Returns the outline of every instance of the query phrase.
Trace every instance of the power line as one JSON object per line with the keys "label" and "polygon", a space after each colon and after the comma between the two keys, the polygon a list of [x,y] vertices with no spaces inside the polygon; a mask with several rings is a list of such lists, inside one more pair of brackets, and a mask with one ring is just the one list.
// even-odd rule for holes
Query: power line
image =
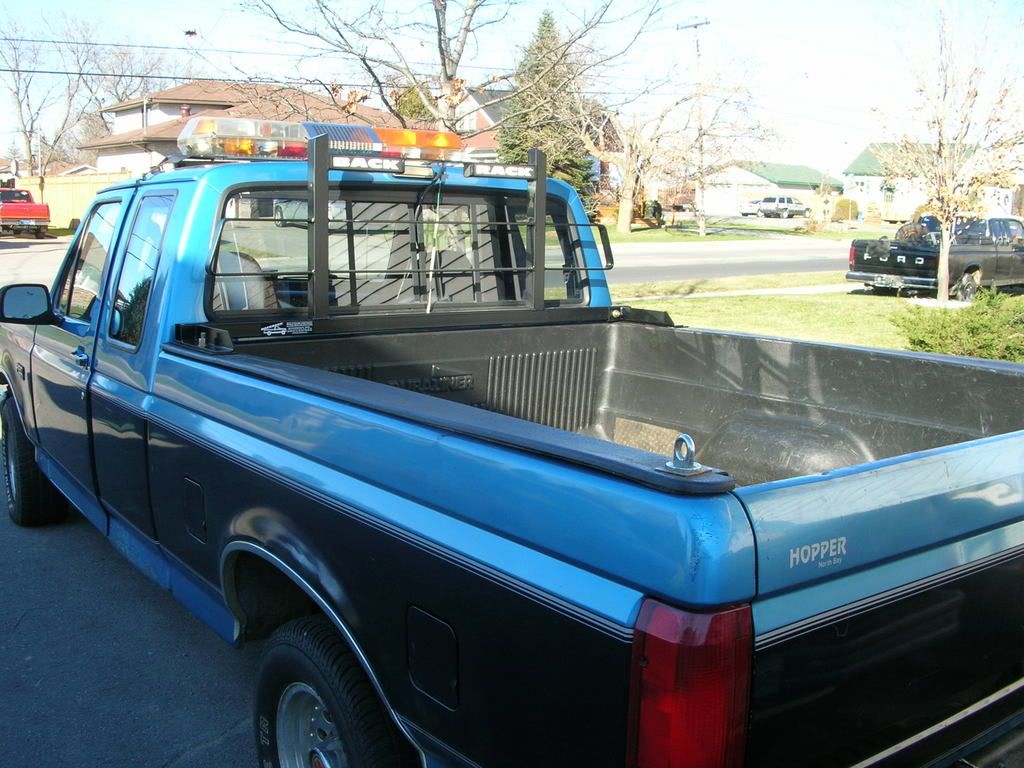
{"label": "power line", "polygon": [[[101,48],[123,48],[180,52],[202,55],[212,53],[239,55],[264,56],[297,59],[309,57],[323,58],[329,56],[348,59],[349,55],[341,51],[333,51],[322,48],[311,48],[304,52],[261,51],[244,49],[210,48],[201,48],[190,46],[182,46],[134,43],[120,43],[38,38],[0,37],[0,41],[11,43],[22,43],[46,45],[55,47],[68,45]],[[460,68],[476,69],[490,71],[501,70],[507,68],[476,64],[460,63]],[[433,66],[426,62],[409,62],[416,66]],[[314,51],[312,55],[307,51]]]}
{"label": "power line", "polygon": [[[0,72],[8,73],[84,77],[117,78],[128,79],[225,83],[244,85],[272,85],[293,86],[313,83],[314,81],[299,79],[290,81],[256,77],[245,79],[236,78],[128,73],[118,73],[86,71],[10,68],[0,68]],[[333,82],[330,84],[342,87],[369,90],[372,86],[366,84],[346,83],[337,83]]]}
{"label": "power line", "polygon": [[[225,83],[239,85],[264,85],[293,87],[316,84],[313,80],[305,79],[283,80],[279,79],[254,77],[246,79],[221,77],[211,77],[159,74],[116,73],[108,72],[63,70],[53,69],[32,69],[0,68],[0,73],[16,73],[38,75],[111,78],[126,79],[187,82]],[[802,114],[772,107],[747,99],[733,99],[718,97],[704,93],[708,98],[719,101],[732,101],[736,104],[768,112],[802,119],[823,124],[845,126],[846,123],[824,119],[815,115]],[[374,90],[375,85],[364,83],[332,83],[330,85],[363,90],[369,92]],[[623,92],[614,90],[587,90],[580,93],[589,96],[620,96]],[[693,95],[689,92],[652,91],[647,97],[679,97]]]}

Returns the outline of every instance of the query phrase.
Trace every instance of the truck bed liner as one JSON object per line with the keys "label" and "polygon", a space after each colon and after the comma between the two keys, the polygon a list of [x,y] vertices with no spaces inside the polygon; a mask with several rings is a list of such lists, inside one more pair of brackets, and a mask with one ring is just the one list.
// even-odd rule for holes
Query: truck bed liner
{"label": "truck bed liner", "polygon": [[[221,363],[417,420],[577,462],[677,492],[722,492],[732,485],[722,473],[682,478],[662,471],[677,434],[687,432],[697,443],[697,458],[747,485],[830,470],[1017,430],[1024,426],[1024,391],[1020,367],[1000,363],[630,323],[596,323],[566,326],[375,333],[330,338],[292,337],[242,342],[234,355],[220,356]],[[437,407],[400,389],[475,408]],[[352,378],[391,385],[390,390],[352,382]],[[555,428],[538,432],[523,421]],[[310,367],[332,375],[311,375]],[[515,418],[495,420],[493,412]]]}

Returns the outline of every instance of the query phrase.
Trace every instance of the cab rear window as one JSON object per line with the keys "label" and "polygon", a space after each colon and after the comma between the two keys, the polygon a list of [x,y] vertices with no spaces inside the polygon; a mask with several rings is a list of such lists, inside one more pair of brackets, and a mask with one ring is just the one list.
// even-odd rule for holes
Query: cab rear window
{"label": "cab rear window", "polygon": [[[525,196],[446,190],[443,195],[417,195],[416,191],[346,190],[332,194],[328,208],[328,260],[330,275],[329,305],[340,312],[383,306],[401,308],[524,304],[529,290],[527,203]],[[308,307],[311,269],[308,248],[308,198],[304,189],[244,190],[227,198],[219,240],[212,264],[210,309],[213,313],[289,311]],[[583,301],[586,288],[579,237],[562,201],[549,196],[545,274],[545,299],[570,303]]]}

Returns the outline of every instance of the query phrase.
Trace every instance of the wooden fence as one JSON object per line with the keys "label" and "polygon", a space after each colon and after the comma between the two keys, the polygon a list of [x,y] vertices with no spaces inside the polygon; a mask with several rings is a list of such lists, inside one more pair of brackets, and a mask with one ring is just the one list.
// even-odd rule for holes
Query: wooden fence
{"label": "wooden fence", "polygon": [[63,176],[27,177],[17,180],[18,188],[29,190],[37,202],[45,202],[50,206],[51,226],[55,228],[69,228],[74,220],[81,219],[98,191],[123,180],[132,178],[133,174],[126,172],[98,174],[82,174]]}

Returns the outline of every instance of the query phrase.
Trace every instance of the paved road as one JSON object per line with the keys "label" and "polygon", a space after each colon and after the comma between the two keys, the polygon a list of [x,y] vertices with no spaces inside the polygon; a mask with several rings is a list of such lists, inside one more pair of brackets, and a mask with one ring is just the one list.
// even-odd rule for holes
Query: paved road
{"label": "paved road", "polygon": [[51,238],[42,240],[4,237],[0,239],[0,285],[16,282],[36,282],[51,285],[67,250],[70,237]]}
{"label": "paved road", "polygon": [[760,240],[722,241],[702,243],[634,243],[614,245],[615,267],[607,276],[611,285],[662,280],[706,279],[725,276],[844,270],[848,264],[849,242],[784,237]]}
{"label": "paved road", "polygon": [[[616,268],[607,274],[610,284],[617,284],[666,280],[703,279],[736,275],[824,271],[846,269],[849,244],[845,241],[810,240],[805,238],[753,240],[698,243],[635,243],[614,245]],[[18,281],[51,283],[66,250],[68,238],[45,240],[2,238],[0,242],[0,285]]]}
{"label": "paved road", "polygon": [[0,761],[5,768],[103,768],[211,768],[254,768],[256,761],[251,724],[251,688],[259,651],[255,645],[235,651],[170,596],[139,573],[110,546],[100,533],[77,514],[66,523],[42,529],[18,529],[3,511],[0,516]]}

